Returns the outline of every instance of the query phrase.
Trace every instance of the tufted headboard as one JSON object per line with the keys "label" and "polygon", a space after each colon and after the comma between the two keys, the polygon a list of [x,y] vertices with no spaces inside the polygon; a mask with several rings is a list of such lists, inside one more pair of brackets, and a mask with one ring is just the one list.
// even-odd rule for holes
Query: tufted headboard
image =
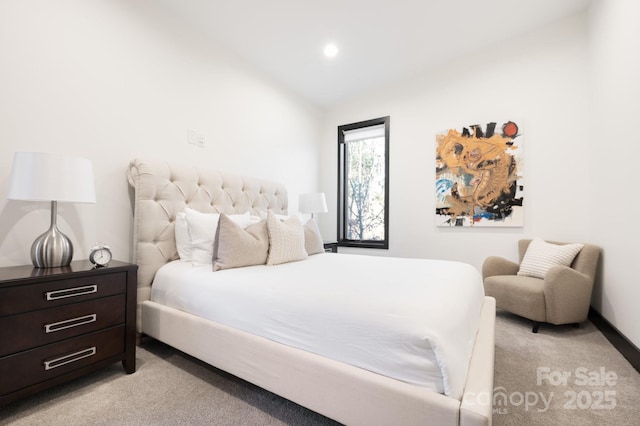
{"label": "tufted headboard", "polygon": [[138,320],[137,329],[141,333],[141,319],[140,306],[142,302],[150,298],[152,282],[156,272],[162,265],[178,258],[174,230],[175,215],[186,206],[205,213],[224,213],[228,214],[249,212],[255,215],[264,215],[268,209],[280,214],[287,214],[288,199],[286,188],[281,184],[255,178],[207,170],[202,170],[195,167],[159,161],[135,159],[130,162],[128,169],[128,180],[134,191],[133,256],[133,260],[138,266]]}

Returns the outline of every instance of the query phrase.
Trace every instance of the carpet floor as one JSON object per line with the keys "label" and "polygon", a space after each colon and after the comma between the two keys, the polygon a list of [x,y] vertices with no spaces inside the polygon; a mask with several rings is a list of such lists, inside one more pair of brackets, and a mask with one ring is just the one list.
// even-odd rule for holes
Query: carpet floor
{"label": "carpet floor", "polygon": [[[150,338],[137,349],[137,373],[125,375],[119,363],[90,375],[0,408],[0,425],[223,425],[338,425],[329,419],[210,366]],[[493,425],[640,425],[640,375],[589,321],[578,328],[542,326],[538,335],[530,332],[530,322],[499,310],[496,328],[496,356]]]}

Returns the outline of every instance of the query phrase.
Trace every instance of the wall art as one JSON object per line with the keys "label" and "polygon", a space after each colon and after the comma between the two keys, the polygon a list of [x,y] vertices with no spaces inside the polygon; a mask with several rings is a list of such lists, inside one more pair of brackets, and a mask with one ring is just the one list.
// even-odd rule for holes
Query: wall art
{"label": "wall art", "polygon": [[523,183],[522,136],[517,121],[492,121],[484,125],[471,125],[457,129],[450,129],[436,135],[436,225],[447,227],[510,227],[523,226]]}

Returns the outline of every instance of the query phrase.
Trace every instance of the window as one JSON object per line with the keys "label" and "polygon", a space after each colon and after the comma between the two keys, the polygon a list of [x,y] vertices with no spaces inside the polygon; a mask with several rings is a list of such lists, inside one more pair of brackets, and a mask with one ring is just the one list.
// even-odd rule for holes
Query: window
{"label": "window", "polygon": [[368,248],[388,248],[388,232],[389,144],[389,116],[362,122],[338,126],[338,180],[339,184],[338,193],[338,227],[339,245]]}

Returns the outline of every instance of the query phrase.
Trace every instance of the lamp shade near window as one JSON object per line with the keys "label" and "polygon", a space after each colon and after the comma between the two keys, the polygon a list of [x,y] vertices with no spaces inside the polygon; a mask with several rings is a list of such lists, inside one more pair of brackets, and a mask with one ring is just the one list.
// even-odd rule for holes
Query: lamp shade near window
{"label": "lamp shade near window", "polygon": [[38,237],[34,242],[31,249],[31,258],[35,267],[47,267],[68,266],[73,256],[73,246],[68,237],[58,230],[56,222],[57,216],[57,202],[96,203],[93,169],[91,161],[87,159],[46,153],[30,152],[15,152],[9,185],[8,200],[43,201],[51,202],[51,225],[48,231]]}
{"label": "lamp shade near window", "polygon": [[313,213],[325,213],[328,211],[325,197],[325,193],[308,193],[299,195],[299,211],[302,213],[311,213],[313,217]]}

